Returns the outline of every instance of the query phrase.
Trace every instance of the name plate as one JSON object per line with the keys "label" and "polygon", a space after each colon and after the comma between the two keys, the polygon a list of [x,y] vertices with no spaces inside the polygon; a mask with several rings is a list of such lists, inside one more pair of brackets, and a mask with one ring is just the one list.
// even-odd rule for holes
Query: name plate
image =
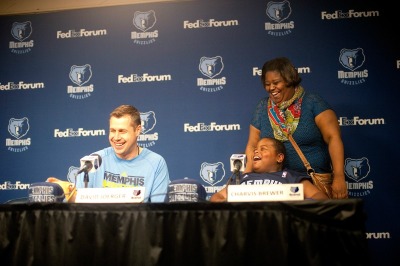
{"label": "name plate", "polygon": [[284,184],[262,185],[229,185],[227,188],[227,202],[252,202],[275,201],[287,201],[304,200],[304,189],[303,184],[299,183],[294,184]]}
{"label": "name plate", "polygon": [[142,203],[144,199],[144,195],[145,189],[144,187],[124,187],[120,188],[82,188],[78,189],[75,201],[77,203]]}

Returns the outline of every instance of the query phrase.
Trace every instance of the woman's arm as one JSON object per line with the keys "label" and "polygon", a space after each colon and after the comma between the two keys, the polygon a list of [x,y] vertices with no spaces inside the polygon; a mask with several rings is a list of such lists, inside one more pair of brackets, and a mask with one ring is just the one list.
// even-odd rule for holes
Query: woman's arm
{"label": "woman's arm", "polygon": [[304,179],[300,182],[303,184],[304,190],[304,196],[306,199],[310,199],[319,200],[329,199],[327,195],[322,192],[313,184],[308,180],[306,179]]}
{"label": "woman's arm", "polygon": [[260,130],[251,125],[250,124],[249,131],[249,135],[248,140],[245,151],[247,159],[247,162],[246,167],[244,172],[247,173],[252,172],[252,166],[254,149],[256,148],[257,144],[260,139]]}
{"label": "woman's arm", "polygon": [[324,140],[327,144],[332,164],[333,172],[332,194],[333,198],[341,199],[348,197],[347,186],[345,181],[344,170],[344,147],[343,142],[341,136],[340,128],[337,117],[333,110],[329,109],[321,113],[315,117],[315,121],[322,135]]}

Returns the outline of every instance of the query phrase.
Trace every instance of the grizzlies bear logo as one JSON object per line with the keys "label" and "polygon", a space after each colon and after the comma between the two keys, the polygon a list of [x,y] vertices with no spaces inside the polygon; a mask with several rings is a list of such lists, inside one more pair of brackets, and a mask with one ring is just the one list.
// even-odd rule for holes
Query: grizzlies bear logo
{"label": "grizzlies bear logo", "polygon": [[69,76],[72,82],[79,86],[81,86],[88,82],[90,79],[92,75],[91,65],[87,64],[83,66],[79,66],[73,65],[71,68],[71,72],[70,70]]}
{"label": "grizzlies bear logo", "polygon": [[24,117],[25,118],[19,119],[11,118],[9,121],[8,130],[11,135],[16,138],[19,139],[23,137],[28,133],[29,129],[29,123],[28,118]]}
{"label": "grizzlies bear logo", "polygon": [[220,74],[222,71],[224,67],[223,61],[221,56],[218,56],[210,58],[206,57],[202,57],[200,60],[199,67],[200,72],[204,75],[210,78],[212,78]]}
{"label": "grizzlies bear logo", "polygon": [[150,29],[154,26],[156,22],[156,19],[155,12],[152,10],[147,12],[142,12],[136,11],[134,14],[133,23],[136,28],[144,32],[145,32]]}
{"label": "grizzlies bear logo", "polygon": [[363,179],[369,174],[370,170],[370,166],[367,158],[364,157],[360,159],[355,159],[347,158],[345,162],[345,174],[350,178],[357,182],[358,182]]}
{"label": "grizzlies bear logo", "polygon": [[140,114],[142,130],[142,134],[145,134],[150,131],[155,127],[156,123],[156,119],[155,114],[153,111],[148,111],[150,112],[140,113]]}
{"label": "grizzlies bear logo", "polygon": [[69,167],[67,176],[67,180],[72,183],[73,183],[77,182],[74,180],[76,180],[76,176],[80,168],[78,167],[73,166]]}
{"label": "grizzlies bear logo", "polygon": [[31,22],[29,21],[21,23],[17,22],[14,22],[12,26],[11,33],[14,38],[22,42],[23,41],[30,37],[32,30]]}
{"label": "grizzlies bear logo", "polygon": [[223,179],[225,175],[225,171],[223,163],[220,162],[216,163],[208,163],[204,162],[201,166],[200,173],[201,178],[207,183],[211,185],[214,185],[219,182]]}
{"label": "grizzlies bear logo", "polygon": [[352,49],[347,49],[343,48],[340,52],[339,62],[343,65],[342,66],[352,71],[356,70],[357,69],[362,66],[365,60],[365,56],[362,48]]}
{"label": "grizzlies bear logo", "polygon": [[271,2],[273,1],[269,2],[268,1],[266,13],[270,19],[279,23],[283,21],[289,17],[291,13],[291,7],[289,2],[288,1],[278,2]]}
{"label": "grizzlies bear logo", "polygon": [[299,188],[298,186],[294,186],[292,187],[291,185],[290,190],[290,192],[294,193],[298,193],[300,189]]}

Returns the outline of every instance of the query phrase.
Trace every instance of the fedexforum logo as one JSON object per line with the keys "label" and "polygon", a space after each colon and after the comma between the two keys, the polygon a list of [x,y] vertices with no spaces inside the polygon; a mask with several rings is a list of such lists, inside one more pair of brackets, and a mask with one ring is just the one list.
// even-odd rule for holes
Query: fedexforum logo
{"label": "fedexforum logo", "polygon": [[345,172],[346,176],[350,178],[353,182],[346,182],[349,194],[349,196],[356,197],[360,197],[365,196],[371,194],[371,189],[373,189],[373,181],[371,180],[367,182],[359,182],[364,179],[368,176],[370,171],[370,167],[368,159],[364,157],[358,159],[346,158],[345,163]]}
{"label": "fedexforum logo", "polygon": [[[300,67],[296,68],[298,73],[301,74],[307,74],[311,73],[311,68],[309,67]],[[252,70],[252,75],[255,76],[261,76],[262,74],[262,69],[260,69],[257,67],[253,67]]]}
{"label": "fedexforum logo", "polygon": [[365,61],[365,57],[364,52],[362,48],[350,49],[343,48],[340,52],[339,59],[340,64],[345,68],[351,71],[338,70],[338,78],[343,84],[350,85],[358,85],[364,83],[366,78],[368,77],[368,70],[364,69],[365,70],[357,70],[362,67]]}
{"label": "fedexforum logo", "polygon": [[102,129],[94,130],[85,130],[82,128],[78,128],[77,130],[71,129],[73,128],[69,128],[63,131],[59,129],[54,129],[54,138],[61,138],[80,137],[84,137],[101,136],[105,136],[106,134],[106,130]]}
{"label": "fedexforum logo", "polygon": [[197,20],[194,22],[190,22],[186,20],[183,23],[183,28],[186,29],[193,29],[206,28],[219,27],[223,27],[238,26],[239,24],[238,20],[216,21],[218,20],[212,19],[210,19],[206,21],[202,20]]}
{"label": "fedexforum logo", "polygon": [[136,44],[143,45],[147,45],[155,42],[155,38],[158,38],[158,30],[151,31],[147,31],[153,28],[156,23],[156,18],[155,13],[153,10],[149,10],[151,11],[143,12],[137,11],[134,13],[133,24],[137,29],[141,31],[142,32],[137,32],[135,31],[131,32],[131,39],[135,41],[133,42]]}
{"label": "fedexforum logo", "polygon": [[96,30],[91,30],[81,29],[77,31],[73,30],[67,30],[66,32],[58,31],[57,31],[56,35],[57,39],[68,39],[73,38],[92,37],[103,36],[107,35],[107,31],[106,29]]}
{"label": "fedexforum logo", "polygon": [[149,111],[147,112],[141,112],[140,114],[142,130],[141,134],[138,137],[138,141],[141,147],[150,147],[155,145],[157,143],[155,143],[158,139],[158,132],[151,133],[155,127],[156,123],[156,116],[154,111]]}
{"label": "fedexforum logo", "polygon": [[147,73],[145,73],[141,75],[136,74],[132,74],[129,76],[118,75],[118,83],[132,83],[151,82],[155,82],[170,81],[172,80],[172,76],[168,74],[162,75],[150,75]]}
{"label": "fedexforum logo", "polygon": [[391,239],[391,236],[390,232],[366,232],[366,239]]}
{"label": "fedexforum logo", "polygon": [[24,90],[37,89],[44,88],[45,86],[43,82],[31,83],[27,83],[23,81],[19,81],[18,83],[11,82],[7,82],[7,84],[2,85],[0,82],[0,90],[7,90],[5,91],[14,90]]}
{"label": "fedexforum logo", "polygon": [[340,117],[338,120],[340,126],[358,126],[377,125],[383,125],[386,123],[385,122],[384,118],[377,118],[361,119],[360,117],[356,116],[352,117],[354,118]]}
{"label": "fedexforum logo", "polygon": [[211,122],[211,123],[207,125],[204,123],[198,123],[195,125],[190,125],[189,123],[185,123],[184,126],[184,132],[198,132],[217,131],[237,131],[241,130],[240,125],[241,124],[233,124],[219,125],[215,122]]}
{"label": "fedexforum logo", "polygon": [[92,70],[90,65],[88,64],[81,66],[73,65],[70,70],[69,77],[72,82],[79,86],[67,86],[67,92],[71,98],[76,99],[84,99],[89,97],[94,90],[93,84],[84,86],[82,86],[89,82],[92,76]]}
{"label": "fedexforum logo", "polygon": [[343,12],[342,10],[338,10],[330,14],[329,12],[323,11],[321,13],[321,19],[324,20],[324,19],[329,20],[334,19],[332,20],[341,19],[345,19],[362,18],[375,17],[379,17],[379,11],[365,11],[357,12],[353,10],[349,10],[348,12]]}
{"label": "fedexforum logo", "polygon": [[11,34],[18,42],[9,41],[9,49],[10,47],[12,53],[19,54],[24,54],[30,52],[32,47],[34,46],[34,41],[32,40],[28,41],[27,39],[31,36],[32,32],[32,26],[30,21],[25,21],[27,22],[14,22],[11,29]]}
{"label": "fedexforum logo", "polygon": [[2,184],[0,184],[0,190],[22,190],[29,189],[30,185],[31,184],[26,184],[19,182],[21,181],[16,181],[15,184],[14,184],[9,181],[6,181]]}
{"label": "fedexforum logo", "polygon": [[8,147],[8,150],[14,152],[22,152],[28,150],[28,146],[32,145],[31,144],[31,138],[22,138],[26,136],[30,129],[29,122],[28,118],[24,117],[25,118],[18,119],[12,118],[9,120],[8,131],[15,139],[6,138],[6,147]]}
{"label": "fedexforum logo", "polygon": [[292,21],[284,22],[290,17],[292,10],[289,1],[285,1],[279,2],[270,1],[267,5],[266,13],[269,18],[278,23],[274,23],[266,22],[265,25],[265,29],[269,35],[280,37],[278,36],[284,36],[292,33],[291,29],[294,29],[294,22]]}
{"label": "fedexforum logo", "polygon": [[217,76],[222,72],[224,68],[224,64],[221,56],[217,56],[213,57],[201,57],[199,65],[199,69],[202,74],[209,79],[197,78],[197,85],[202,91],[207,92],[214,92],[222,90],[224,88],[223,85],[226,85],[226,77],[213,78]]}

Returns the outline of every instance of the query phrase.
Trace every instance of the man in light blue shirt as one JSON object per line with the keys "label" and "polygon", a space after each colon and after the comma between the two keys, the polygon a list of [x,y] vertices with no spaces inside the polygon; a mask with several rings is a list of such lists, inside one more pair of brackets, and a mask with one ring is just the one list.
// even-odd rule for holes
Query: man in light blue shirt
{"label": "man in light blue shirt", "polygon": [[[101,164],[96,170],[88,174],[89,179],[85,185],[83,172],[76,177],[76,189],[110,187],[145,187],[144,202],[164,202],[166,197],[169,183],[170,183],[169,174],[166,162],[162,156],[146,148],[139,147],[137,143],[137,138],[141,133],[142,129],[140,113],[134,106],[128,105],[121,105],[115,109],[110,113],[109,124],[109,141],[111,146],[95,152],[101,159]],[[56,178],[49,178],[48,181],[55,182]],[[69,202],[74,202],[74,197],[70,198]]]}

